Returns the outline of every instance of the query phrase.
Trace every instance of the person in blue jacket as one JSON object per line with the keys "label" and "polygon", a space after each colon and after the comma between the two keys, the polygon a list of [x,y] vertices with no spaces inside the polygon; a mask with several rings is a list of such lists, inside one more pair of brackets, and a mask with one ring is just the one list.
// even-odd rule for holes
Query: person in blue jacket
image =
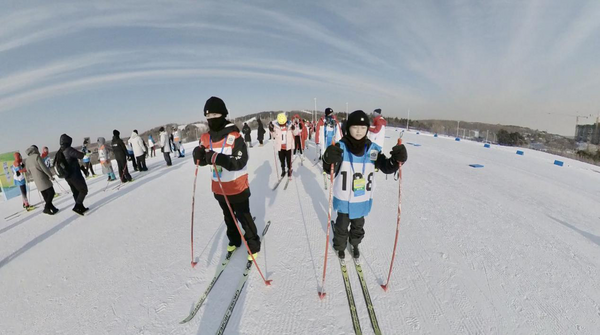
{"label": "person in blue jacket", "polygon": [[345,258],[345,251],[348,239],[353,249],[353,256],[357,259],[360,255],[358,247],[365,235],[364,226],[365,218],[370,212],[373,200],[374,178],[376,168],[387,174],[395,173],[399,169],[399,164],[407,161],[407,152],[404,145],[397,145],[392,148],[391,157],[387,158],[382,152],[382,148],[368,139],[367,135],[370,124],[367,114],[359,109],[350,114],[346,123],[346,134],[337,144],[328,146],[323,156],[323,171],[329,174],[333,165],[335,176],[333,186],[333,207],[337,213],[337,218],[333,228],[333,246],[341,259]]}

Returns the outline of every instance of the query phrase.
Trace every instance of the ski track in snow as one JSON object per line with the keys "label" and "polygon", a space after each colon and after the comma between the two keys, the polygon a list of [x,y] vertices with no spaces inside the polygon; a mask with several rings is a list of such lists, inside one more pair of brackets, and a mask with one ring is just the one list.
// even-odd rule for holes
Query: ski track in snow
{"label": "ski track in snow", "polygon": [[[595,166],[526,149],[524,157],[514,154],[517,149],[494,146],[487,150],[483,144],[409,132],[403,139],[422,146],[408,146],[409,160],[403,168],[401,228],[395,264],[388,293],[379,288],[387,278],[395,232],[398,184],[392,177],[377,173],[373,209],[365,224],[366,235],[361,247],[363,270],[383,334],[595,334],[600,327],[600,224],[600,176]],[[190,267],[190,211],[194,165],[190,157],[195,143],[186,144],[187,158],[173,158],[173,167],[165,167],[162,155],[147,160],[150,172],[133,172],[134,182],[113,190],[118,182],[107,184],[103,176],[88,180],[89,194],[85,203],[92,210],[82,218],[70,211],[74,202],[68,193],[54,199],[60,211],[56,216],[41,215],[41,208],[0,221],[0,315],[0,334],[215,334],[243,270],[246,250],[237,251],[193,321],[180,325],[211,280],[224,255],[227,242],[221,209],[211,193],[208,168],[200,168],[197,184],[194,239],[195,268]],[[341,273],[335,254],[330,245],[324,300],[319,299],[327,225],[328,191],[324,190],[320,163],[314,165],[315,145],[308,143],[304,165],[296,158],[291,182],[285,191],[282,184],[273,192],[277,178],[271,143],[249,149],[248,171],[251,190],[251,210],[260,233],[269,219],[272,223],[257,261],[272,286],[266,287],[254,268],[228,323],[226,334],[353,334],[353,330]],[[347,264],[363,334],[374,334],[355,269],[349,258]],[[21,210],[19,198],[0,204],[3,218]],[[390,128],[384,152],[388,154],[399,132]],[[554,158],[565,161],[565,167],[553,166]],[[473,162],[486,166],[480,170],[468,167]],[[37,191],[33,190],[30,201],[39,202]]]}

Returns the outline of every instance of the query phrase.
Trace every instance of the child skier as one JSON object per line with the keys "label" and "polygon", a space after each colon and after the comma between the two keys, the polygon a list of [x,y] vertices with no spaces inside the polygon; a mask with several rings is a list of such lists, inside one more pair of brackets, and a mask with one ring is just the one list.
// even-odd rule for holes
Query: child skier
{"label": "child skier", "polygon": [[353,248],[353,257],[358,258],[360,254],[358,247],[364,236],[364,217],[369,214],[373,200],[374,176],[374,168],[379,168],[383,173],[392,174],[398,170],[398,163],[404,163],[407,159],[407,153],[404,145],[397,145],[392,148],[390,159],[381,152],[382,148],[368,139],[367,134],[370,125],[368,116],[362,110],[357,110],[349,115],[346,125],[347,136],[343,137],[340,142],[328,147],[323,156],[324,171],[329,174],[331,170],[331,164],[334,164],[333,205],[338,214],[334,227],[333,247],[338,252],[338,256],[343,259],[348,239]]}
{"label": "child skier", "polygon": [[320,150],[319,155],[320,159],[322,154],[325,151],[327,147],[331,145],[333,138],[337,143],[342,137],[342,131],[337,119],[333,114],[334,114],[333,108],[326,108],[325,112],[325,116],[319,120],[317,127],[315,141]]}
{"label": "child skier", "polygon": [[291,180],[292,172],[292,151],[294,148],[294,139],[293,132],[284,113],[279,113],[274,124],[274,137],[275,139],[274,148],[278,153],[282,169],[281,178],[284,178],[286,174],[285,167],[287,163],[288,170],[288,176]]}
{"label": "child skier", "polygon": [[104,137],[100,137],[97,139],[98,147],[98,154],[103,173],[108,176],[108,181],[112,181],[116,180],[116,179],[110,158],[109,150],[106,144],[106,141]]}
{"label": "child skier", "polygon": [[23,207],[28,211],[33,209],[34,207],[30,205],[27,196],[27,183],[25,175],[27,171],[21,155],[19,152],[14,152],[14,160],[12,168],[13,174],[13,178],[15,186],[19,186],[21,193],[22,197]]}
{"label": "child skier", "polygon": [[[226,120],[228,112],[224,102],[219,97],[211,97],[206,102],[204,109],[204,114],[207,119],[209,131],[201,136],[200,145],[194,149],[193,154],[194,163],[199,162],[200,166],[211,166],[212,176],[212,191],[223,211],[229,242],[227,251],[232,252],[241,245],[242,241],[226,201],[228,200],[235,215],[245,233],[244,237],[252,254],[256,260],[261,244],[254,221],[250,212],[249,203],[250,192],[246,167],[248,159],[248,154],[246,144],[237,127]],[[252,260],[252,256],[248,254],[248,260]],[[212,166],[216,164],[216,171]],[[219,184],[219,177],[223,187]]]}
{"label": "child skier", "polygon": [[84,154],[84,156],[82,160],[83,161],[84,171],[86,178],[88,177],[90,172],[91,172],[92,176],[93,177],[97,176],[93,170],[93,166],[91,163],[91,158],[92,152],[86,147],[89,143],[89,139],[87,138],[83,141],[82,151]]}

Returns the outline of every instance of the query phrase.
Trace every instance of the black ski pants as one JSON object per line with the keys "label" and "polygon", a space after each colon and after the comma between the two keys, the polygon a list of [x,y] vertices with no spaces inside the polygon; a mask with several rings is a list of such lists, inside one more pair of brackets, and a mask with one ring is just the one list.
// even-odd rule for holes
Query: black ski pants
{"label": "black ski pants", "polygon": [[83,202],[88,193],[88,189],[85,180],[79,172],[75,177],[65,179],[70,187],[76,205],[83,205]]}
{"label": "black ski pants", "polygon": [[286,169],[285,170],[286,163],[287,161],[288,170],[288,174],[291,175],[292,169],[292,151],[290,150],[280,150],[279,153],[279,157],[281,165],[282,171],[282,173],[284,173]]}
{"label": "black ski pants", "polygon": [[[252,253],[259,252],[261,244],[259,235],[258,235],[256,226],[250,212],[249,203],[249,198],[244,201],[239,203],[231,203],[232,209],[242,228],[245,233],[244,236]],[[234,245],[238,247],[242,247],[242,240],[239,232],[232,217],[226,202],[219,201],[219,204],[223,211],[225,221],[227,228],[227,234],[229,241],[229,245]]]}
{"label": "black ski pants", "polygon": [[137,165],[135,156],[132,153],[131,155],[127,155],[129,156],[131,161],[132,161],[132,166],[133,164],[134,171],[138,171],[138,165]]}
{"label": "black ski pants", "polygon": [[148,170],[146,165],[145,158],[145,154],[140,156],[139,156],[135,159],[137,159],[139,171],[146,171]]}
{"label": "black ski pants", "polygon": [[163,155],[165,160],[167,164],[167,166],[171,166],[172,165],[171,156],[170,158],[170,153],[168,152],[163,152]]}
{"label": "black ski pants", "polygon": [[293,154],[296,155],[296,152],[299,151],[302,156],[302,150],[301,137],[299,136],[294,136],[295,144],[295,146]]}
{"label": "black ski pants", "polygon": [[122,182],[132,181],[132,178],[128,171],[128,168],[126,159],[117,159],[119,174],[121,181]]}
{"label": "black ski pants", "polygon": [[[365,220],[364,217],[353,219],[349,219],[349,215],[339,212],[333,228],[334,233],[333,244],[334,249],[338,251],[345,250],[347,244],[348,238],[352,246],[358,246],[361,242],[365,234],[364,227]],[[350,225],[350,231],[348,229]]]}
{"label": "black ski pants", "polygon": [[[91,162],[87,162],[85,163],[84,164],[84,165],[89,172],[93,175],[95,175],[95,173],[93,169],[93,164],[92,166]],[[87,173],[86,176],[87,178]]]}
{"label": "black ski pants", "polygon": [[41,191],[41,194],[45,202],[44,210],[48,210],[55,209],[54,205],[52,203],[55,193],[53,187],[48,188],[48,189]]}

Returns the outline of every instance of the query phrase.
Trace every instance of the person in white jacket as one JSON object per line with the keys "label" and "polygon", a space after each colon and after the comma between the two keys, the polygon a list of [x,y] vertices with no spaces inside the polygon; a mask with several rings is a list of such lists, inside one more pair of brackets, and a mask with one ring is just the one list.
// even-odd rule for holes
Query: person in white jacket
{"label": "person in white jacket", "polygon": [[167,166],[171,166],[172,164],[170,155],[171,151],[171,149],[169,141],[169,136],[166,131],[164,127],[159,128],[160,134],[160,141],[159,143],[161,147],[161,150],[163,153],[164,158],[167,164]]}
{"label": "person in white jacket", "polygon": [[144,171],[148,171],[146,164],[145,159],[147,152],[146,146],[142,138],[138,135],[137,130],[134,130],[131,135],[128,141],[132,148],[137,161],[138,169],[140,172]]}

